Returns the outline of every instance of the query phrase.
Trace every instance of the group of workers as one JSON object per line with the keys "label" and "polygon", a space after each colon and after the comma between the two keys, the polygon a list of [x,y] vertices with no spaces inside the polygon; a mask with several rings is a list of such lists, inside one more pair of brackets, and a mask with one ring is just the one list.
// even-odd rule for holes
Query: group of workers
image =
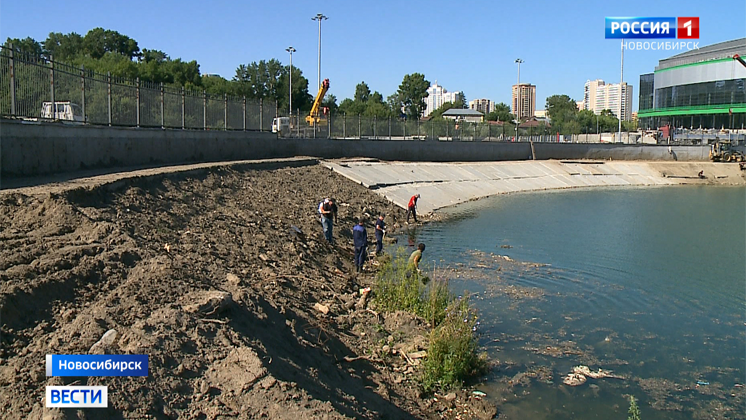
{"label": "group of workers", "polygon": [[[362,272],[367,256],[367,249],[368,241],[364,217],[359,217],[358,224],[353,227],[354,261],[357,273]],[[333,198],[325,198],[319,205],[318,209],[325,239],[331,244],[334,244],[333,233],[333,227],[337,220],[338,208]],[[382,252],[383,246],[383,241],[386,231],[385,215],[380,214],[375,223],[375,228],[376,248],[375,253],[378,257]],[[419,263],[422,257],[422,253],[425,249],[425,245],[420,243],[415,251],[410,255],[409,264],[412,269],[419,271]],[[411,214],[414,218],[415,223],[417,223],[416,206],[421,194],[415,194],[410,199],[407,208],[407,224]]]}

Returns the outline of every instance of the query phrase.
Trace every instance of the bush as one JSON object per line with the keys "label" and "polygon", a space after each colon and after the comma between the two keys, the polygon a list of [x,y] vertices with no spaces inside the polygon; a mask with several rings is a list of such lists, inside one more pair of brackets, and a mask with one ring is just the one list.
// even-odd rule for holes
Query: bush
{"label": "bush", "polygon": [[630,405],[628,411],[629,417],[628,415],[628,420],[640,420],[640,414],[636,399],[635,400],[634,396],[630,396],[629,401]]}
{"label": "bush", "polygon": [[443,320],[430,334],[427,358],[424,361],[424,371],[422,380],[423,388],[428,392],[438,389],[449,389],[460,388],[465,380],[472,376],[480,374],[486,367],[486,357],[477,353],[478,345],[476,334],[477,318],[476,311],[470,307],[468,297],[465,297],[450,301]]}
{"label": "bush", "polygon": [[374,291],[374,301],[377,307],[384,311],[403,310],[417,315],[427,320],[433,328],[429,337],[428,355],[423,365],[422,385],[427,393],[439,388],[446,389],[460,388],[467,378],[483,371],[486,366],[486,358],[477,354],[478,346],[476,335],[477,318],[476,311],[470,306],[468,297],[456,299],[450,292],[447,279],[437,278],[426,286],[424,282],[427,278],[408,267],[404,252],[400,251],[388,262],[382,264],[377,275],[377,282]]}

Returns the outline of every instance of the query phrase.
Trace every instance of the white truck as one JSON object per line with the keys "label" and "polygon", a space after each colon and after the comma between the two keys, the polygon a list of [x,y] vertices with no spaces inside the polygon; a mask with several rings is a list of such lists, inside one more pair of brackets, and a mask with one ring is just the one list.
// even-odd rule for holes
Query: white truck
{"label": "white truck", "polygon": [[57,101],[53,103],[51,102],[43,102],[40,117],[43,119],[48,119],[79,122],[85,122],[85,117],[80,106],[69,101]]}
{"label": "white truck", "polygon": [[272,133],[278,133],[279,136],[282,137],[288,136],[290,133],[290,117],[278,117],[273,119],[272,126]]}

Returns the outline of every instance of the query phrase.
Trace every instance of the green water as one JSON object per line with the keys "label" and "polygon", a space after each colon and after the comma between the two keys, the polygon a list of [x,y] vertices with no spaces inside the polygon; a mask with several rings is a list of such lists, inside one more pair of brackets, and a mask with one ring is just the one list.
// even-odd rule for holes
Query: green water
{"label": "green water", "polygon": [[[409,240],[428,244],[424,259],[430,271],[434,266],[450,278],[453,291],[470,291],[480,312],[480,341],[496,366],[478,387],[499,403],[501,419],[627,419],[628,394],[639,399],[643,419],[746,418],[744,383],[746,372],[746,187],[669,187],[665,188],[597,189],[506,195],[463,205],[447,211],[453,218],[412,231]],[[563,377],[577,364],[612,370],[625,379],[590,379],[583,385],[573,388],[562,384]]]}

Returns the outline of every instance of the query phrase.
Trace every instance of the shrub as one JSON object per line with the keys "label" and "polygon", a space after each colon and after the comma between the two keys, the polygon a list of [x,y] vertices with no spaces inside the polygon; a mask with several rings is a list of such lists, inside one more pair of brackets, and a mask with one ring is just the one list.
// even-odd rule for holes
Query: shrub
{"label": "shrub", "polygon": [[449,389],[460,388],[465,380],[484,371],[486,367],[486,357],[477,353],[478,345],[476,334],[477,318],[476,311],[470,307],[468,297],[452,300],[448,306],[443,321],[430,333],[427,359],[424,360],[424,370],[422,380],[423,389],[428,392],[438,389]]}
{"label": "shrub", "polygon": [[630,396],[629,401],[630,405],[628,411],[629,417],[628,415],[628,420],[640,420],[640,414],[636,399],[635,400],[634,396]]}
{"label": "shrub", "polygon": [[381,265],[378,273],[374,296],[376,307],[384,311],[404,310],[417,315],[429,321],[433,329],[430,333],[427,354],[423,364],[424,371],[421,379],[424,390],[428,392],[438,389],[448,389],[459,388],[467,378],[483,371],[486,366],[486,358],[477,354],[478,346],[476,335],[477,318],[476,311],[470,306],[468,297],[456,299],[450,292],[447,279],[437,277],[426,286],[423,281],[427,279],[408,267],[404,252],[400,251],[389,261]]}

